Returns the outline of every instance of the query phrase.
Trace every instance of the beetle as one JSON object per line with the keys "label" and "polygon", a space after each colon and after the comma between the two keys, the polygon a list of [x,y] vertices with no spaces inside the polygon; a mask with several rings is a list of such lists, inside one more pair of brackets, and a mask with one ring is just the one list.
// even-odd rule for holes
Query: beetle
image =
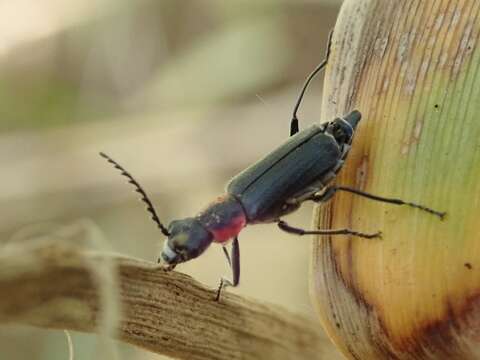
{"label": "beetle", "polygon": [[[163,234],[167,237],[158,261],[165,270],[173,270],[176,265],[198,257],[213,243],[220,243],[232,272],[232,280],[222,277],[215,298],[218,302],[223,287],[236,287],[240,280],[240,251],[238,235],[245,226],[261,223],[276,223],[279,228],[288,233],[299,235],[347,235],[370,239],[381,237],[381,232],[365,233],[346,228],[342,229],[328,229],[306,230],[289,225],[282,218],[298,209],[306,201],[321,203],[328,201],[336,192],[343,191],[378,201],[399,205],[405,205],[428,212],[443,219],[446,213],[437,211],[424,206],[399,199],[381,197],[348,187],[331,185],[333,181],[345,162],[353,140],[354,134],[361,119],[361,113],[356,110],[334,120],[299,131],[297,112],[307,87],[316,74],[326,66],[330,50],[330,40],[325,59],[314,69],[305,82],[295,105],[290,125],[290,138],[276,149],[231,179],[226,188],[226,192],[193,217],[172,221],[167,227],[160,220],[145,191],[129,172],[105,153],[99,153],[103,157],[128,178],[147,205],[147,209]],[[232,243],[230,254],[226,246],[231,239]]]}

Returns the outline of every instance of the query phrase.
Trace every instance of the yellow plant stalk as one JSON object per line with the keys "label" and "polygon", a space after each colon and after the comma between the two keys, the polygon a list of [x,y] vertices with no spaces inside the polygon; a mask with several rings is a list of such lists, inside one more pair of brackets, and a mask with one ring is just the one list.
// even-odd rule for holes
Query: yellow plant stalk
{"label": "yellow plant stalk", "polygon": [[394,197],[422,204],[448,213],[445,220],[415,209],[376,202],[346,193],[338,193],[328,205],[316,213],[314,224],[320,228],[348,228],[371,233],[381,230],[384,238],[371,240],[349,237],[319,237],[314,241],[311,272],[311,293],[322,322],[331,338],[349,359],[480,359],[480,19],[480,0],[345,0],[333,35],[332,52],[326,76],[322,119],[330,119],[356,108],[363,114],[349,157],[336,184],[347,185],[381,196]]}

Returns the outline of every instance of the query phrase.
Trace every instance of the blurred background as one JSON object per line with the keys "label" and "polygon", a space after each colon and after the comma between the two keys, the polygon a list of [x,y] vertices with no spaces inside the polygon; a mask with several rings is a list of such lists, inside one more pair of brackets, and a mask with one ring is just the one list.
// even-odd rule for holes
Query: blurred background
{"label": "blurred background", "polygon": [[[147,190],[164,222],[194,214],[222,192],[228,179],[288,138],[290,114],[305,76],[323,59],[329,29],[333,27],[341,0],[182,0],[92,1],[24,0],[12,1],[0,0],[0,167],[2,171],[0,197],[0,239],[12,241],[48,233],[53,229],[88,222],[102,233],[102,241],[115,252],[154,261],[162,245],[163,238],[126,181],[97,154],[104,150],[128,169]],[[308,297],[308,271],[310,240],[282,234],[275,226],[260,225],[248,228],[241,233],[242,279],[240,288],[229,291],[286,307],[291,311],[316,318]],[[0,329],[0,359],[68,359],[68,351],[64,332],[3,325]],[[229,273],[220,246],[212,246],[202,257],[177,268],[210,287],[216,287],[221,276]],[[300,112],[301,128],[319,121],[321,76],[309,90]],[[96,336],[72,332],[76,360],[94,358]],[[122,359],[160,359],[164,358],[123,344],[118,344]],[[304,227],[310,227],[311,204],[288,218],[289,223]],[[332,346],[331,358],[338,358]]]}

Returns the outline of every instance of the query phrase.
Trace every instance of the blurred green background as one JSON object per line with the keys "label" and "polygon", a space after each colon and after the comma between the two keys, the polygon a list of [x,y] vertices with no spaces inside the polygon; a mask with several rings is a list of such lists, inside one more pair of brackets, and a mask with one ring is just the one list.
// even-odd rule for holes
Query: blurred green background
{"label": "blurred green background", "polygon": [[[2,168],[0,199],[2,239],[11,241],[47,233],[58,226],[66,226],[87,219],[102,231],[105,243],[116,252],[154,261],[162,245],[162,237],[125,180],[97,155],[104,150],[127,168],[149,192],[163,221],[192,215],[220,193],[230,177],[287,139],[292,108],[304,78],[323,58],[328,32],[335,22],[341,0],[228,1],[224,0],[181,0],[95,1],[21,0],[0,2],[0,163]],[[310,240],[282,234],[275,226],[261,225],[247,228],[241,235],[242,267],[241,286],[233,292],[284,306],[292,311],[315,318],[308,296],[308,269]],[[0,328],[0,359],[68,359],[68,354],[64,332],[9,326]],[[213,246],[201,258],[176,268],[215,288],[221,276],[229,273],[220,247]],[[300,111],[302,128],[319,120],[321,78],[314,82]],[[72,332],[76,360],[95,358],[95,336]],[[159,359],[164,358],[118,343],[122,359]],[[289,223],[305,227],[310,226],[311,204],[289,217]],[[331,358],[338,357],[332,347]]]}

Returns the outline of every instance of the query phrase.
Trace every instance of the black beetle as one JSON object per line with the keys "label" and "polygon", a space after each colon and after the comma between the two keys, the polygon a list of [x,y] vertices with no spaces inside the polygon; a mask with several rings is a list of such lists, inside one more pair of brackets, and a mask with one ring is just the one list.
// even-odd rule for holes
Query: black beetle
{"label": "black beetle", "polygon": [[[224,252],[233,274],[232,281],[222,277],[215,300],[219,300],[222,288],[226,286],[237,286],[240,278],[240,257],[238,234],[246,225],[260,223],[276,223],[280,229],[292,234],[303,235],[317,234],[332,235],[350,235],[365,238],[381,237],[381,233],[366,234],[349,229],[306,230],[290,226],[280,218],[299,208],[304,201],[324,202],[331,198],[336,191],[345,191],[375,200],[400,205],[406,205],[423,210],[443,218],[445,214],[420,205],[397,199],[380,197],[347,187],[330,185],[343,165],[349,151],[356,128],[361,118],[361,113],[355,110],[344,116],[320,125],[314,125],[300,132],[296,114],[308,84],[317,73],[326,66],[330,47],[330,41],[326,57],[309,76],[304,85],[294,108],[290,129],[290,139],[275,150],[233,178],[227,185],[226,192],[194,217],[172,221],[167,228],[160,221],[149,198],[138,182],[121,166],[106,154],[99,153],[123,173],[136,188],[163,234],[168,237],[158,261],[168,270],[172,270],[177,264],[199,257],[213,242],[222,244]],[[233,238],[231,256],[225,246]]]}

